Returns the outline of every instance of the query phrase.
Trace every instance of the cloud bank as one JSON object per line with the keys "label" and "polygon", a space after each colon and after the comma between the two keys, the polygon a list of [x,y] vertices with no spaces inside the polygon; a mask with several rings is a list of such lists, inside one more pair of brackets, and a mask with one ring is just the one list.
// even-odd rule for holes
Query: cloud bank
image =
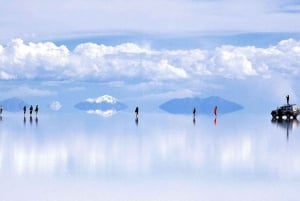
{"label": "cloud bank", "polygon": [[218,47],[213,50],[193,49],[189,50],[155,50],[148,46],[143,46],[132,43],[126,43],[114,46],[110,46],[92,43],[87,43],[79,44],[74,50],[70,50],[65,46],[58,46],[51,42],[37,43],[26,43],[20,39],[15,39],[4,46],[0,46],[0,80],[84,80],[109,81],[128,80],[137,82],[152,81],[162,81],[196,79],[206,77],[218,77],[234,79],[244,79],[248,77],[258,77],[269,78],[275,74],[281,76],[298,77],[300,73],[298,66],[300,65],[300,41],[290,39],[281,41],[276,45],[265,48],[259,48],[252,46],[222,46]]}

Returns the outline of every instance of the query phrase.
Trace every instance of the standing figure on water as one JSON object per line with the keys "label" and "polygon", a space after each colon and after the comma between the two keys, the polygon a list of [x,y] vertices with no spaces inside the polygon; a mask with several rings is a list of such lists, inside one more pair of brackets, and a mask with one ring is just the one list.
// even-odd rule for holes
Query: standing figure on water
{"label": "standing figure on water", "polygon": [[218,112],[218,107],[216,105],[214,108],[214,115],[217,116]]}
{"label": "standing figure on water", "polygon": [[195,120],[196,114],[196,108],[194,106],[193,113],[193,117]]}
{"label": "standing figure on water", "polygon": [[138,105],[135,109],[136,119],[138,119],[139,113],[139,109]]}
{"label": "standing figure on water", "polygon": [[135,116],[136,114],[135,122],[138,127],[138,120],[139,110],[138,105],[135,109]]}
{"label": "standing figure on water", "polygon": [[30,109],[30,116],[32,116],[33,108],[33,106],[31,104],[29,111]]}
{"label": "standing figure on water", "polygon": [[38,109],[38,105],[37,104],[35,110],[36,116],[37,116],[39,108]]}
{"label": "standing figure on water", "polygon": [[26,114],[26,104],[23,108],[24,117]]}
{"label": "standing figure on water", "polygon": [[193,113],[193,122],[195,126],[196,120],[196,108],[194,106]]}

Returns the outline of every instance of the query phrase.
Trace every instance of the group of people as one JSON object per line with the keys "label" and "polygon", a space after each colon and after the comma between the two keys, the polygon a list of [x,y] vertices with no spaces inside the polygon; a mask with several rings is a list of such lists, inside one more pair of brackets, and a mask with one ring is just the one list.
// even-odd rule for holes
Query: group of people
{"label": "group of people", "polygon": [[[219,107],[215,106],[213,112],[216,117],[218,113],[218,108]],[[196,109],[194,106],[193,113],[193,117],[195,120],[196,113]]]}
{"label": "group of people", "polygon": [[[139,109],[138,105],[135,109],[136,121],[138,120],[139,113]],[[213,112],[216,117],[218,113],[218,107],[216,106],[215,105],[214,110]],[[196,109],[194,106],[193,113],[193,119],[195,122],[196,113]]]}
{"label": "group of people", "polygon": [[[33,108],[32,104],[29,108],[30,117],[31,115],[32,117]],[[26,115],[26,111],[27,109],[26,104],[23,108],[24,117]],[[39,109],[37,104],[34,110],[37,116]]]}

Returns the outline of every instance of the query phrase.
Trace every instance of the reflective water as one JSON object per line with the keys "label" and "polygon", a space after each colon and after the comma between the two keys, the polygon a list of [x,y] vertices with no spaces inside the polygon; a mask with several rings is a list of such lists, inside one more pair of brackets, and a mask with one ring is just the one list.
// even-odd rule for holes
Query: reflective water
{"label": "reflective water", "polygon": [[298,200],[300,179],[300,135],[297,120],[285,121],[272,120],[266,115],[244,115],[240,113],[229,114],[215,118],[211,116],[197,116],[194,120],[192,116],[171,115],[164,113],[147,113],[141,114],[137,122],[133,114],[122,112],[108,118],[79,112],[75,112],[68,114],[52,113],[23,118],[22,114],[8,113],[2,116],[0,123],[0,191],[1,199],[6,201],[13,200],[113,200],[214,200]]}

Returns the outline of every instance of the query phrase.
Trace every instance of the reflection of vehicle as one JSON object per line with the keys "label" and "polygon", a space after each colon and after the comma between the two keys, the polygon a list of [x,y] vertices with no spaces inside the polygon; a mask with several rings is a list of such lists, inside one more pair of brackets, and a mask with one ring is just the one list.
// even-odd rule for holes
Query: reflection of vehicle
{"label": "reflection of vehicle", "polygon": [[300,114],[300,111],[297,105],[295,104],[288,104],[280,107],[275,110],[272,111],[271,114],[274,120],[275,119],[282,119],[282,117],[286,117],[286,119],[292,119],[290,118],[296,119],[298,114]]}
{"label": "reflection of vehicle", "polygon": [[279,127],[284,128],[282,129],[286,130],[287,140],[289,137],[289,132],[298,127],[299,125],[299,121],[296,119],[285,119],[285,120],[281,118],[282,119],[277,119],[273,118],[271,121],[272,123],[277,125]]}

